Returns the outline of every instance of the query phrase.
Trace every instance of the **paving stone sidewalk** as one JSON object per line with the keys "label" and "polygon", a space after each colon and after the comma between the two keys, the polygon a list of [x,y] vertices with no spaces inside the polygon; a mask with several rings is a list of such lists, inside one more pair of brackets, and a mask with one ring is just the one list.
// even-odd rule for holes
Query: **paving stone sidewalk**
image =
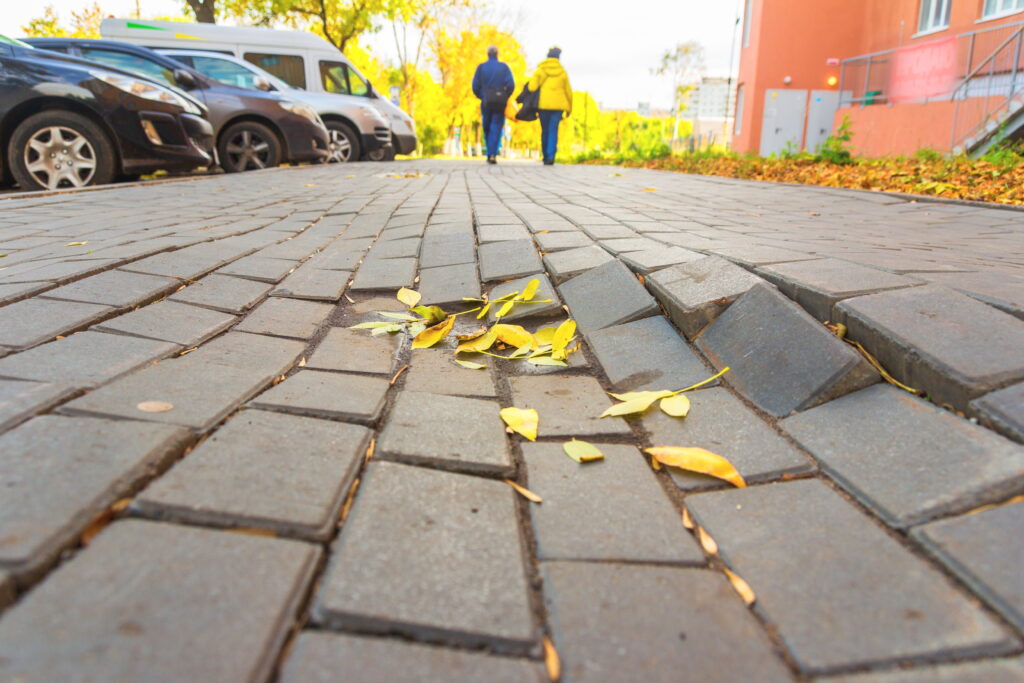
{"label": "paving stone sidewalk", "polygon": [[[421,161],[297,168],[0,200],[0,680],[379,681],[546,681],[545,641],[559,652],[562,681],[1024,681],[1024,212],[879,194],[610,168]],[[374,336],[348,327],[405,309],[393,296],[404,285],[452,312],[469,308],[463,297],[501,296],[537,278],[541,302],[517,306],[509,319],[532,330],[574,317],[582,344],[565,369],[480,357],[481,370],[454,365],[451,344],[413,351],[405,334]],[[599,418],[613,391],[676,390],[727,367],[722,379],[691,393],[690,417]],[[740,489],[705,475],[652,468],[641,449],[654,446],[700,446],[729,458],[750,486]],[[506,432],[498,411],[509,406],[539,410],[537,443]],[[605,461],[577,465],[561,449],[573,436],[600,445]],[[897,388],[824,322],[838,323],[912,393]],[[516,494],[508,479],[544,498],[538,505]],[[463,315],[455,331],[466,332],[483,322]]]}

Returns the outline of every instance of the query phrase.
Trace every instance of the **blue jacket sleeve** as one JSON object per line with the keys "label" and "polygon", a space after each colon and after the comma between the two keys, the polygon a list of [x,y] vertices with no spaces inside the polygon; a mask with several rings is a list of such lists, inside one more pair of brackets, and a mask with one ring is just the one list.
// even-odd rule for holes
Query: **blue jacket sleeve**
{"label": "blue jacket sleeve", "polygon": [[472,91],[477,98],[482,100],[481,89],[481,75],[482,65],[478,65],[473,78],[472,83]]}
{"label": "blue jacket sleeve", "polygon": [[505,66],[504,82],[503,86],[508,88],[511,93],[514,89],[515,83],[513,75],[510,68],[506,64]]}

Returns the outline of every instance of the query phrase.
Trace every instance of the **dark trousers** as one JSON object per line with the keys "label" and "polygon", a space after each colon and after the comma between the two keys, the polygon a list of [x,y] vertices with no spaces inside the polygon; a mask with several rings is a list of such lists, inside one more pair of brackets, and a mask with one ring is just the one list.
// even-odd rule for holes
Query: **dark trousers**
{"label": "dark trousers", "polygon": [[542,109],[538,112],[541,125],[541,142],[542,152],[544,160],[553,162],[555,158],[557,150],[559,123],[564,113],[560,110],[546,110]]}
{"label": "dark trousers", "polygon": [[485,105],[481,108],[482,116],[482,123],[485,141],[486,151],[486,155],[489,157],[498,155],[500,151],[501,140],[505,118],[503,109],[490,108]]}

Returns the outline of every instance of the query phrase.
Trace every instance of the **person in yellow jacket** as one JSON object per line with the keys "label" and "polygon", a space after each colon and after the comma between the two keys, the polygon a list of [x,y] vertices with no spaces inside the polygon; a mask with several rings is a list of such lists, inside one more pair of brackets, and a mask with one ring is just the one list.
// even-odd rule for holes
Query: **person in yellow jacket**
{"label": "person in yellow jacket", "polygon": [[535,92],[539,89],[538,113],[541,125],[541,140],[542,152],[545,165],[553,165],[556,155],[559,124],[564,115],[566,119],[572,112],[572,92],[568,76],[560,62],[561,48],[553,47],[549,51],[546,59],[540,63],[529,83],[529,90]]}

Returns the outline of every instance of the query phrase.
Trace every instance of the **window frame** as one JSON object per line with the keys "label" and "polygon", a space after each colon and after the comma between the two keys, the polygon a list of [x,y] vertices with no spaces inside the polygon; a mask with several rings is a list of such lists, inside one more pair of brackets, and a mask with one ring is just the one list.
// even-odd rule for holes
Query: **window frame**
{"label": "window frame", "polygon": [[[318,61],[318,69],[323,83],[324,91],[333,94],[351,95],[351,85],[348,76],[348,71],[346,62],[320,59]],[[336,84],[338,80],[334,75],[330,73],[334,67],[340,67],[344,83],[338,83],[345,88],[345,92],[336,92],[331,90],[326,87],[326,80],[329,76]]]}
{"label": "window frame", "polygon": [[1018,6],[1008,9],[1002,9],[991,11],[986,9],[990,1],[994,4],[1000,4],[1006,0],[983,0],[981,10],[981,15],[976,23],[998,19],[1014,15],[1019,13],[1024,12],[1024,0],[1010,0],[1016,2]]}
{"label": "window frame", "polygon": [[[242,54],[241,59],[264,71],[269,73],[292,88],[302,90],[308,90],[308,77],[306,71],[306,59],[302,54],[267,52],[247,51]],[[295,84],[262,64],[250,58],[250,56],[261,57],[274,57],[292,60],[298,60],[300,67],[296,73],[301,77],[301,84]]]}
{"label": "window frame", "polygon": [[[911,37],[915,38],[940,32],[949,29],[950,21],[952,0],[920,0],[917,27],[917,32]],[[932,23],[936,14],[937,8],[941,14],[943,24]],[[925,25],[926,18],[928,23]]]}
{"label": "window frame", "polygon": [[734,115],[733,135],[737,136],[742,134],[742,119],[745,100],[745,84],[742,83],[737,85],[736,94],[736,99]]}
{"label": "window frame", "polygon": [[746,0],[744,5],[743,26],[743,32],[742,47],[747,48],[750,44],[752,16],[753,14],[753,4],[754,0]]}

